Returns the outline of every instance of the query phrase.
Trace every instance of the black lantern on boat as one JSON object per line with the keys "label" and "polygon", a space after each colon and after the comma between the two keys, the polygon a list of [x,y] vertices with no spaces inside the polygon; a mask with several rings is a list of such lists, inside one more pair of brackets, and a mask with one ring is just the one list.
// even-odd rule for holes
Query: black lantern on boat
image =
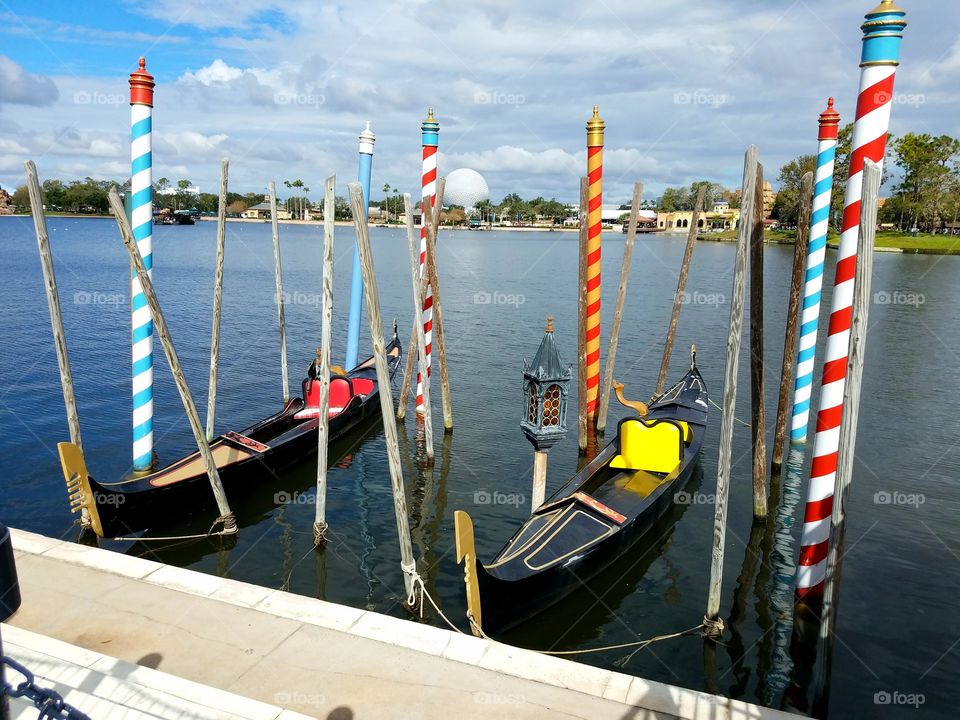
{"label": "black lantern on boat", "polygon": [[566,414],[568,398],[568,387],[572,377],[572,366],[564,365],[555,344],[553,333],[553,318],[548,316],[545,334],[531,363],[524,363],[523,386],[525,401],[525,413],[520,425],[524,433],[538,452],[547,450],[561,440],[566,434]]}

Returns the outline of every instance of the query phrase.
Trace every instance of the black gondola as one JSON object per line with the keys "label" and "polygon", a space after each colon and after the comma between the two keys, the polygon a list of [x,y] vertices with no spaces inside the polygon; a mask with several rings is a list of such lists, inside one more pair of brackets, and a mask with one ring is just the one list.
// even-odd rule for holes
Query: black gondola
{"label": "black gondola", "polygon": [[689,372],[675,385],[645,408],[641,403],[626,403],[640,412],[619,422],[617,437],[534,512],[490,562],[484,566],[476,556],[472,521],[466,512],[456,511],[455,520],[458,562],[464,562],[468,614],[474,634],[496,635],[517,626],[582,586],[634,546],[675,501],[696,467],[707,423],[708,398],[705,385],[693,358]]}
{"label": "black gondola", "polygon": [[[81,450],[71,443],[59,443],[58,448],[73,511],[84,508],[89,512],[93,531],[102,538],[129,535],[216,508],[203,459],[197,451],[153,473],[111,482],[99,482],[89,476]],[[302,397],[291,398],[279,412],[239,432],[227,432],[212,440],[210,446],[223,486],[228,495],[242,493],[246,485],[258,483],[267,475],[273,476],[317,452],[319,395],[320,383],[315,380],[315,362],[302,384]],[[329,442],[337,440],[381,412],[374,358],[370,357],[350,372],[331,374],[329,424]],[[391,380],[401,365],[401,344],[394,327],[394,335],[386,350]]]}

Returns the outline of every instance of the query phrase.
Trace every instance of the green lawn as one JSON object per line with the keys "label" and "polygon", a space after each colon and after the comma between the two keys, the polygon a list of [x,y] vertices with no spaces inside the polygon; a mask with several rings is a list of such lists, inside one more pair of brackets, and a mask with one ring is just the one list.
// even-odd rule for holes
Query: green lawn
{"label": "green lawn", "polygon": [[[921,234],[914,236],[907,233],[895,232],[878,232],[875,247],[886,248],[898,248],[908,252],[939,254],[960,254],[960,236]],[[795,232],[767,230],[764,235],[767,242],[788,243],[793,243],[795,239]],[[737,239],[735,231],[725,231],[721,233],[709,233],[698,236],[703,240],[724,240],[729,241]],[[831,231],[828,237],[828,246],[835,248],[839,241],[839,235]]]}

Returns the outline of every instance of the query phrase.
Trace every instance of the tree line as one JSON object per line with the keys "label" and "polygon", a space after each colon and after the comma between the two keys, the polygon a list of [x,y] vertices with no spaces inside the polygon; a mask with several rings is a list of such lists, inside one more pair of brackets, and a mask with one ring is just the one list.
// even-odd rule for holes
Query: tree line
{"label": "tree line", "polygon": [[[892,164],[898,168],[900,178],[878,213],[880,222],[891,224],[902,231],[936,231],[956,227],[960,217],[960,140],[949,136],[909,133],[899,137],[888,136],[884,181]],[[108,210],[107,194],[115,185],[121,193],[129,192],[129,180],[122,182],[86,179],[68,182],[52,179],[44,181],[42,187],[45,206],[52,211],[107,214]],[[521,223],[547,219],[558,224],[573,213],[570,206],[553,198],[523,199],[518,193],[509,193],[497,205],[488,200],[477,203],[471,214],[484,220],[498,219]],[[795,158],[782,166],[778,178],[780,186],[770,214],[784,226],[796,226],[799,209],[801,179],[806,172],[815,170],[817,156],[807,154]],[[692,210],[698,190],[705,187],[705,209],[710,210],[714,202],[725,199],[733,209],[740,207],[740,193],[706,180],[699,180],[686,187],[668,187],[656,201],[644,201],[641,207],[666,212]],[[217,213],[219,199],[217,193],[191,193],[192,182],[181,178],[174,184],[162,176],[154,184],[155,206],[181,210],[194,209],[202,213]],[[853,124],[849,123],[839,130],[835,165],[831,217],[833,228],[840,229],[845,183],[848,175]],[[294,217],[302,217],[306,209],[322,210],[308,198],[309,188],[299,179],[283,182],[295,194],[280,202]],[[227,214],[237,215],[264,200],[264,194],[227,192]],[[403,202],[398,189],[384,184],[384,200],[369,202],[397,218],[403,211]],[[18,187],[11,202],[21,211],[29,209],[29,196],[25,185]],[[350,219],[349,202],[338,196],[335,202],[336,220]],[[462,222],[468,217],[464,207],[449,206],[452,221]]]}
{"label": "tree line", "polygon": [[[130,191],[130,181],[97,180],[87,177],[82,180],[75,180],[68,183],[55,179],[44,180],[41,187],[45,206],[48,211],[93,214],[105,214],[109,213],[108,192],[115,186],[122,195]],[[219,204],[219,194],[203,192],[197,193],[191,192],[192,182],[188,179],[180,179],[174,184],[164,176],[153,183],[155,208],[169,208],[174,211],[195,210],[201,213],[217,213]],[[292,197],[277,200],[295,217],[301,217],[305,209],[313,206],[306,193],[310,190],[301,180],[284,181],[285,186],[295,191]],[[253,206],[265,201],[264,193],[250,192],[246,193],[228,192],[226,212],[231,215],[238,215]],[[20,211],[30,210],[29,194],[26,185],[21,185],[12,195],[11,202]],[[345,207],[349,219],[349,203],[343,198],[337,198],[341,201],[337,218]]]}
{"label": "tree line", "polygon": [[[887,181],[891,164],[900,170],[900,180],[893,186],[878,213],[878,221],[904,232],[915,230],[933,232],[956,228],[960,214],[960,140],[946,135],[935,136],[928,134],[908,133],[900,137],[888,136],[883,182]],[[786,226],[796,225],[799,209],[801,178],[807,171],[815,171],[816,155],[802,155],[786,163],[780,170],[779,180],[781,187],[773,206],[772,216]],[[849,171],[853,124],[849,123],[839,131],[831,206],[831,225],[836,231],[841,227],[846,182]]]}

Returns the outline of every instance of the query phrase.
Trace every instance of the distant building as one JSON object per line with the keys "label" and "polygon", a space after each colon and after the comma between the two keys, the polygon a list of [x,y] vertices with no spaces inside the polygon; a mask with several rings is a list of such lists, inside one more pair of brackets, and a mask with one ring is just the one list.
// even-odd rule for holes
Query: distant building
{"label": "distant building", "polygon": [[601,220],[603,224],[613,224],[619,222],[619,218],[625,214],[629,214],[630,210],[629,209],[622,209],[617,205],[601,205]]}
{"label": "distant building", "polygon": [[[698,223],[698,228],[705,230],[714,230],[719,231],[736,229],[740,215],[740,210],[736,208],[729,208],[729,204],[726,204],[726,209],[722,211],[715,210],[711,212],[702,213]],[[657,212],[657,229],[665,231],[689,229],[691,223],[693,219],[693,211]]]}
{"label": "distant building", "polygon": [[195,196],[199,196],[201,191],[199,186],[193,185],[182,190],[176,186],[169,186],[164,189],[156,191],[158,195],[167,196],[175,195],[182,192],[183,193]]}
{"label": "distant building", "polygon": [[[271,217],[271,210],[270,203],[266,202],[262,202],[250,207],[241,213],[241,217],[249,219],[256,219],[269,220]],[[289,220],[291,217],[291,213],[278,205],[277,212],[277,220]]]}

